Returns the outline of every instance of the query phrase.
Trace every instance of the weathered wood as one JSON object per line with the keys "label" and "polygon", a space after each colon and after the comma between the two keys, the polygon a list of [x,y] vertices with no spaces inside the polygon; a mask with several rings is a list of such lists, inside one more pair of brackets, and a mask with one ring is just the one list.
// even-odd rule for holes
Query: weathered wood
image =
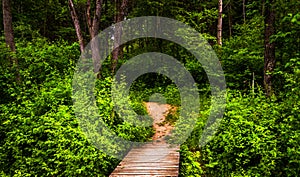
{"label": "weathered wood", "polygon": [[120,163],[110,176],[111,177],[122,176],[126,177],[131,176],[178,176],[179,170],[179,146],[171,146],[164,142],[154,142],[152,143],[148,143],[140,147],[133,148],[125,157]]}
{"label": "weathered wood", "polygon": [[133,148],[125,157],[119,164],[112,173],[109,177],[113,177],[144,176],[142,177],[151,176],[166,176],[173,177],[178,176],[179,170],[179,146],[171,145],[167,144],[164,138],[168,133],[171,127],[169,125],[165,125],[161,127],[157,125],[163,121],[164,121],[167,112],[171,107],[168,105],[153,103],[149,102],[146,106],[150,116],[154,119],[154,127],[156,131],[160,131],[164,128],[169,130],[164,133],[156,133],[153,138],[154,141],[147,143],[142,146]]}

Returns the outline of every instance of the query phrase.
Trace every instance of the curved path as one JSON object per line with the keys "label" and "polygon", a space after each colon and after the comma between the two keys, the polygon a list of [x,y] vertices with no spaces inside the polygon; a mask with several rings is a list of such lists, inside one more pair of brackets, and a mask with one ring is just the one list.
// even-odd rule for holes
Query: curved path
{"label": "curved path", "polygon": [[165,142],[164,137],[170,132],[173,127],[167,123],[163,123],[168,112],[171,108],[171,106],[167,104],[161,104],[153,102],[146,102],[145,105],[147,109],[148,113],[153,119],[153,126],[155,130],[155,133],[153,137],[153,141],[146,144],[140,147],[134,148],[129,152],[112,173],[109,177],[115,177],[142,176],[167,176],[169,177],[178,176],[179,170],[179,146],[171,146]]}

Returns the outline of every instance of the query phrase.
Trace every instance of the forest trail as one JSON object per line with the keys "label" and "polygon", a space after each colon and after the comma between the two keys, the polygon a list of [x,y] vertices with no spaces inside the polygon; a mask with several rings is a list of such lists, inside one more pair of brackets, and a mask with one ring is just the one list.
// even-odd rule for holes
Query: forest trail
{"label": "forest trail", "polygon": [[153,126],[155,130],[155,133],[153,137],[152,136],[152,140],[165,142],[164,141],[164,137],[170,133],[170,131],[174,128],[170,124],[166,122],[166,123],[164,122],[169,112],[172,108],[171,105],[167,104],[161,104],[154,102],[146,102],[144,103],[147,109],[149,116],[153,118]]}
{"label": "forest trail", "polygon": [[179,170],[179,146],[169,146],[164,139],[165,136],[169,134],[173,127],[173,126],[168,123],[164,121],[169,112],[172,108],[171,105],[165,104],[161,104],[154,102],[144,102],[147,109],[149,116],[153,118],[153,126],[155,130],[155,134],[152,138],[153,141],[146,144],[140,147],[133,148],[125,157],[111,174],[110,177],[118,177],[122,176],[126,177],[131,176],[164,176],[173,177],[178,176]]}

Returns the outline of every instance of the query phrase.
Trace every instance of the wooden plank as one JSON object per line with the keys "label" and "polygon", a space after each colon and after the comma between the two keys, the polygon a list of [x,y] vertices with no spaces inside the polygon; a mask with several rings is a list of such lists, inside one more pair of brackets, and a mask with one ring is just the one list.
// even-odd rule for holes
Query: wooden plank
{"label": "wooden plank", "polygon": [[164,142],[158,143],[148,143],[143,146],[134,148],[129,152],[112,173],[109,177],[120,177],[125,176],[123,177],[134,176],[144,176],[142,177],[151,176],[168,176],[172,177],[174,176],[178,176],[179,170],[179,146],[170,146]]}
{"label": "wooden plank", "polygon": [[160,177],[165,176],[174,177],[178,176],[179,172],[179,146],[171,145],[167,144],[164,138],[170,131],[173,127],[169,124],[159,125],[162,121],[163,122],[168,111],[172,106],[164,104],[159,104],[152,102],[145,103],[145,104],[149,114],[153,119],[153,127],[156,131],[156,132],[152,139],[154,140],[153,142],[144,144],[144,145],[138,147],[132,148],[111,174],[110,177],[117,177],[142,176],[140,177],[155,176]]}
{"label": "wooden plank", "polygon": [[130,175],[134,174],[145,175],[159,175],[163,176],[161,175],[168,176],[178,176],[178,172],[173,170],[168,170],[170,171],[164,170],[155,170],[157,169],[149,170],[139,170],[134,169],[130,170],[122,171],[117,171],[111,174],[110,177],[112,176],[123,175]]}

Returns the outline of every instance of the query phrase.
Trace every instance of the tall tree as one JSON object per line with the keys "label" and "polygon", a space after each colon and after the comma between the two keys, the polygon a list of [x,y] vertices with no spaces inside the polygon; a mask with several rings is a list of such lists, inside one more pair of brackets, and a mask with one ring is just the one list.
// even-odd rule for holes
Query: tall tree
{"label": "tall tree", "polygon": [[4,0],[2,1],[3,13],[3,17],[4,33],[6,45],[9,47],[12,52],[14,52],[16,51],[14,39],[13,29],[12,22],[12,18],[11,7],[10,0]]}
{"label": "tall tree", "polygon": [[[96,8],[95,9],[94,15],[95,16],[91,17],[91,0],[87,0],[86,9],[87,22],[89,31],[90,39],[93,39],[99,33],[100,25],[101,14],[103,2],[103,0],[96,0],[95,4]],[[74,24],[77,35],[78,40],[83,52],[84,44],[79,19],[77,15],[76,10],[74,6],[74,4],[72,0],[69,0],[69,6],[71,14],[72,19]]]}
{"label": "tall tree", "polygon": [[[10,0],[2,0],[3,17],[4,33],[6,45],[9,47],[12,52],[16,52],[16,49],[14,39],[14,35],[12,21],[11,4]],[[18,69],[18,61],[15,57],[11,57],[10,59],[10,63],[13,65],[16,65],[17,70],[16,73],[16,79],[19,83],[20,79],[20,75]]]}
{"label": "tall tree", "polygon": [[243,0],[243,17],[244,25],[246,22],[246,4],[245,0]]}
{"label": "tall tree", "polygon": [[275,34],[275,15],[274,0],[268,0],[265,4],[265,32],[264,30],[265,40],[264,44],[265,49],[264,54],[264,83],[265,91],[267,96],[271,96],[273,92],[272,85],[272,73],[275,67],[275,43],[270,40],[271,36]]}
{"label": "tall tree", "polygon": [[[112,73],[114,73],[118,62],[118,58],[120,55],[122,51],[123,46],[119,46],[120,44],[121,37],[122,33],[122,26],[119,24],[118,24],[115,26],[114,33],[114,45],[115,49],[112,54]],[[115,18],[115,22],[118,23],[120,22],[124,20],[126,11],[128,4],[128,0],[122,0],[122,2],[120,6],[117,0],[116,3],[117,10]]]}
{"label": "tall tree", "polygon": [[[94,66],[94,72],[99,72],[100,66],[100,61],[99,46],[100,48],[97,38],[95,38],[99,32],[100,26],[101,12],[102,10],[103,0],[96,0],[95,5],[95,9],[93,19],[91,16],[91,1],[87,0],[86,9],[87,22],[90,36],[90,39],[94,39],[91,44],[93,62]],[[73,22],[75,26],[76,31],[79,43],[80,43],[81,52],[85,51],[84,50],[84,44],[78,17],[76,14],[76,8],[75,10],[74,4],[72,0],[69,0],[69,5]]]}
{"label": "tall tree", "polygon": [[80,47],[80,51],[83,52],[84,50],[84,42],[82,34],[79,20],[75,9],[74,4],[72,0],[69,0],[68,3],[70,9],[71,15],[75,28],[76,33],[79,43]]}
{"label": "tall tree", "polygon": [[89,31],[91,39],[93,39],[99,32],[100,26],[101,14],[102,10],[103,0],[96,0],[96,8],[94,13],[94,17],[92,18],[90,14],[91,8],[91,1],[89,0],[87,0],[87,13],[86,11],[87,17],[87,21],[89,29]]}
{"label": "tall tree", "polygon": [[232,36],[232,4],[231,0],[229,0],[228,5],[228,21],[229,35],[230,39]]}
{"label": "tall tree", "polygon": [[98,38],[95,38],[99,32],[100,26],[101,14],[102,10],[103,0],[96,0],[96,7],[93,18],[91,18],[90,13],[90,0],[88,0],[87,3],[87,20],[89,28],[90,34],[91,39],[96,39],[91,42],[92,55],[94,67],[94,72],[99,74],[97,74],[98,79],[100,77],[99,72],[100,68],[101,70],[100,59],[101,61],[100,53],[100,49],[99,42]]}
{"label": "tall tree", "polygon": [[222,44],[222,11],[223,7],[222,9],[223,4],[222,0],[219,0],[218,3],[218,21],[217,30],[218,28],[217,33],[217,44],[221,46]]}

